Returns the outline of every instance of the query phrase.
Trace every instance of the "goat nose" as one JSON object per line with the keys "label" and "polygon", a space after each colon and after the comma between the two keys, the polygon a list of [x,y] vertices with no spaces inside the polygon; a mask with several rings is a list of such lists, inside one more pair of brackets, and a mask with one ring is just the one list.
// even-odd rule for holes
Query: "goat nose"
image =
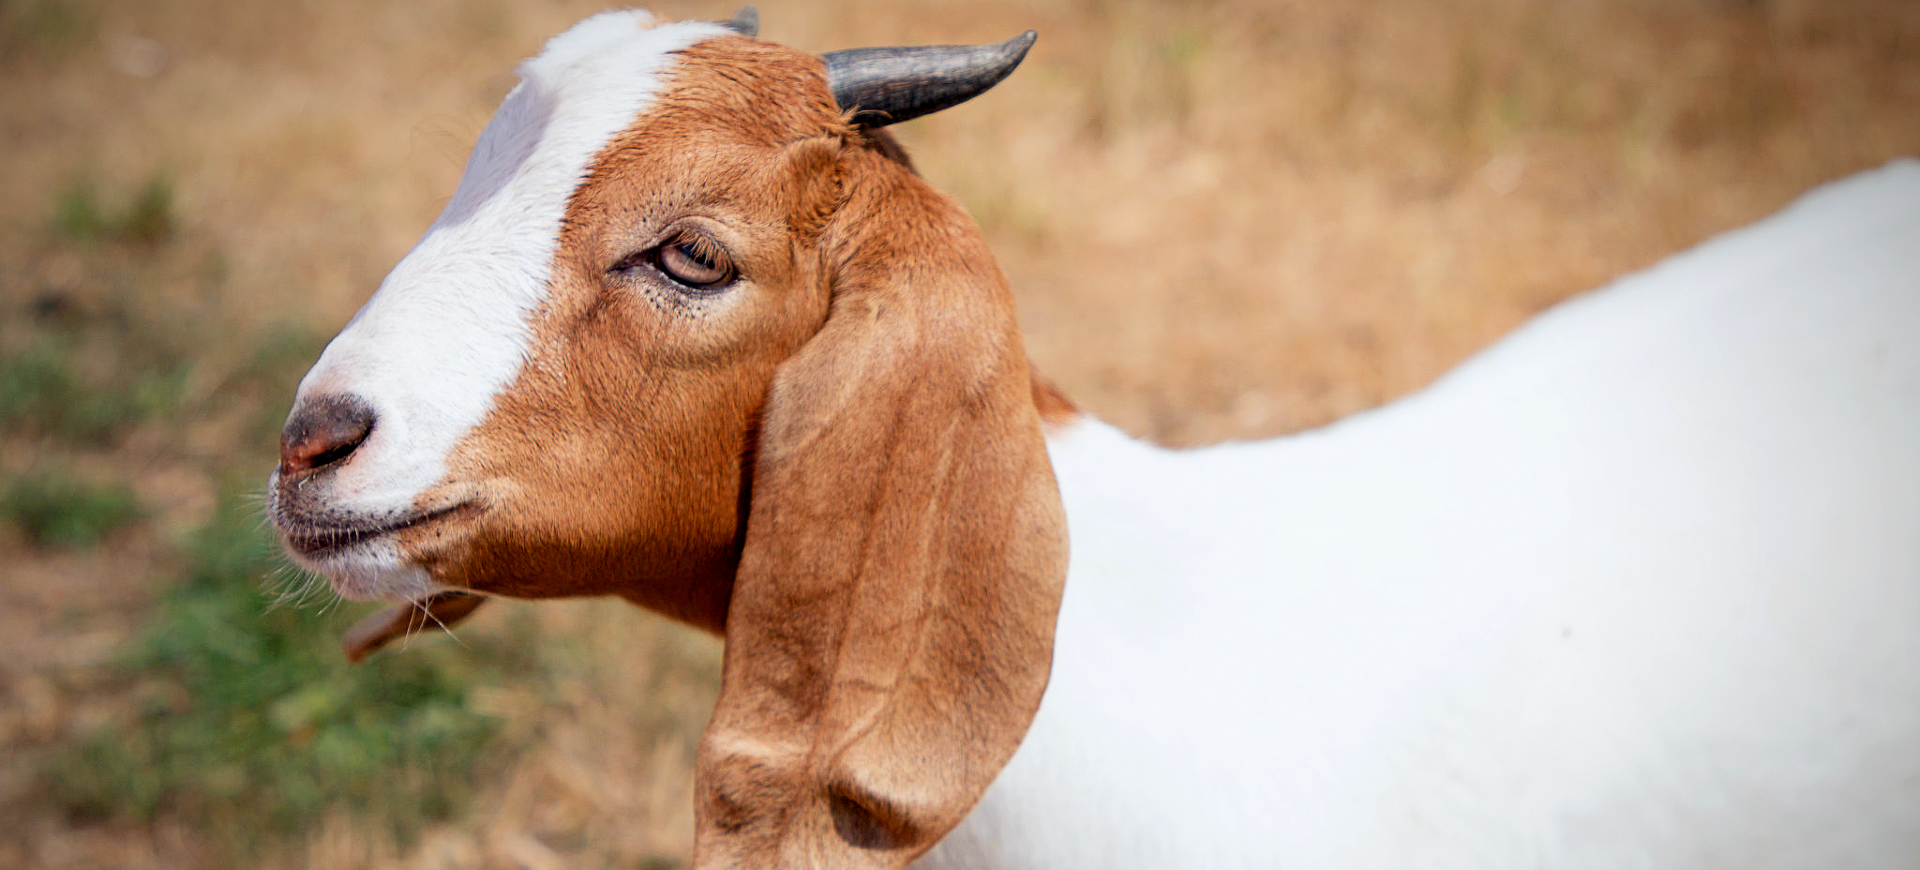
{"label": "goat nose", "polygon": [[280,465],[283,474],[319,469],[346,459],[367,439],[375,423],[374,411],[363,399],[349,394],[322,396],[303,403],[287,422],[280,442]]}

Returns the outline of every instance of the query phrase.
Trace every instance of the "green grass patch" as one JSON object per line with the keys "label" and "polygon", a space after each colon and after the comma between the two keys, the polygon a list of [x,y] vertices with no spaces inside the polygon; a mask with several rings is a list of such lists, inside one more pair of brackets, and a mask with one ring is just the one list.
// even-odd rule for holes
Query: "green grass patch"
{"label": "green grass patch", "polygon": [[16,527],[31,545],[40,548],[74,549],[94,546],[110,534],[138,520],[143,514],[135,494],[123,486],[86,483],[68,474],[57,472],[41,472],[9,481],[0,492],[0,519]]}
{"label": "green grass patch", "polygon": [[54,209],[52,224],[58,235],[70,241],[91,242],[105,235],[109,221],[92,182],[84,179],[69,182],[58,194]]}
{"label": "green grass patch", "polygon": [[97,15],[73,0],[0,0],[0,59],[9,60],[32,56],[53,60],[62,59],[93,39],[98,33]]}
{"label": "green grass patch", "polygon": [[178,223],[173,185],[164,171],[155,174],[121,206],[106,202],[92,178],[83,176],[70,181],[57,195],[50,222],[57,235],[71,242],[88,243],[103,241],[150,246],[162,244],[174,236]]}
{"label": "green grass patch", "polygon": [[350,667],[336,646],[348,619],[338,613],[322,617],[300,607],[271,608],[261,583],[280,565],[250,497],[230,493],[211,522],[183,546],[187,567],[177,586],[163,596],[146,630],[120,663],[124,678],[141,701],[127,718],[76,740],[55,753],[44,774],[54,794],[75,817],[149,820],[164,815],[183,821],[243,859],[313,826],[326,812],[346,809],[368,825],[385,825],[403,843],[426,824],[458,814],[484,778],[475,771],[502,723],[468,709],[468,688],[515,679],[532,667],[522,656],[539,645],[520,637],[494,654],[433,638]]}
{"label": "green grass patch", "polygon": [[122,240],[139,244],[156,245],[169,240],[174,234],[176,227],[175,201],[172,183],[165,175],[155,175],[135,196],[120,217],[115,228],[117,236]]}
{"label": "green grass patch", "polygon": [[49,435],[67,441],[95,444],[107,442],[130,425],[172,411],[183,394],[188,370],[187,364],[140,360],[122,360],[111,378],[86,378],[81,375],[76,357],[80,350],[76,334],[49,330],[17,352],[0,355],[0,431]]}

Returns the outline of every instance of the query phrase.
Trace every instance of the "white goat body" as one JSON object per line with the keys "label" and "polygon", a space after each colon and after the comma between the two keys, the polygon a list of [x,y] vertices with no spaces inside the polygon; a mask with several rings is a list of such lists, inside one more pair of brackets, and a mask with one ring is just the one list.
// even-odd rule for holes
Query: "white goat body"
{"label": "white goat body", "polygon": [[1920,861],[1920,164],[1908,160],[1822,188],[1775,216],[1553,310],[1422,393],[1324,429],[1265,442],[1168,451],[1084,419],[1049,439],[1074,543],[1051,684],[1026,740],[970,818],[917,866],[1026,868],[1911,867]]}

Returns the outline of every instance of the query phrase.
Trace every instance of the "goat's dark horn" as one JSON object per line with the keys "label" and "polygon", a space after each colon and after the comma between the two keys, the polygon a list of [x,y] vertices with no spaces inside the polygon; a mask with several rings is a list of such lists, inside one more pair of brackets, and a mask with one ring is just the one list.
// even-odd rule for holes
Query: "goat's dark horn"
{"label": "goat's dark horn", "polygon": [[725,27],[743,36],[758,37],[759,23],[757,8],[752,5],[747,5],[740,8],[731,20],[720,23]]}
{"label": "goat's dark horn", "polygon": [[1038,36],[1032,30],[1001,43],[975,46],[878,47],[835,51],[825,55],[829,83],[836,101],[843,109],[854,110],[853,122],[863,127],[878,127],[901,122],[959,104],[982,93],[1007,77],[1022,60]]}

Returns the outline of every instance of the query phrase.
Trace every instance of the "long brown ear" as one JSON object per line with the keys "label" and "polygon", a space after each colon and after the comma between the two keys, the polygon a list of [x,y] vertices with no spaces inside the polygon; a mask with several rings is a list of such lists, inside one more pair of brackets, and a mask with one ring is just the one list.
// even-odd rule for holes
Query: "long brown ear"
{"label": "long brown ear", "polygon": [[770,394],[755,461],[744,550],[727,617],[723,687],[699,754],[695,864],[699,868],[900,867],[924,851],[965,817],[1023,738],[1047,682],[1054,625],[1066,567],[1065,526],[1008,289],[976,229],[958,206],[874,151],[848,152],[847,199],[824,233],[833,297],[825,326],[779,369]]}

